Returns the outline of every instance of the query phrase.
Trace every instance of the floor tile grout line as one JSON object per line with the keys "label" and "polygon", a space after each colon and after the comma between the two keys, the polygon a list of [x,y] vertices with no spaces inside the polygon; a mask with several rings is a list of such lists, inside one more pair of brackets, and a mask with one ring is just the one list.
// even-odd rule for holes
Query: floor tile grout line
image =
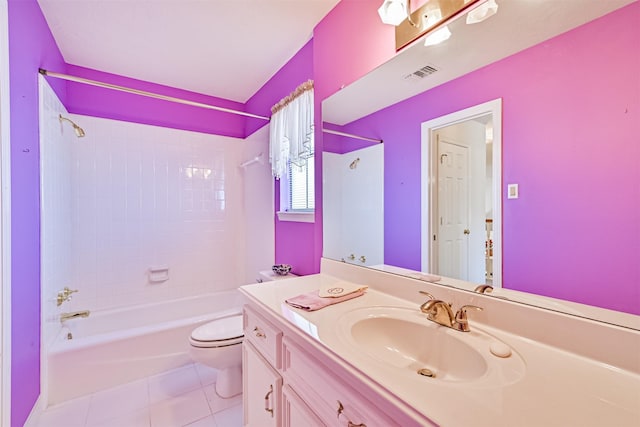
{"label": "floor tile grout line", "polygon": [[[172,372],[190,368],[194,370],[198,379],[199,387],[189,391],[184,391],[177,396],[171,396],[174,398],[199,390],[206,401],[209,409],[209,414],[190,423],[191,424],[201,421],[207,418],[211,417],[215,424],[215,416],[217,412],[221,412],[232,408],[241,405],[241,402],[222,408],[214,413],[214,404],[215,399],[210,400],[205,388],[212,387],[215,394],[215,381],[205,385],[205,377],[209,378],[208,373],[200,372],[194,363],[177,368],[168,370],[164,372],[142,378],[137,381],[144,381],[144,388],[146,396],[145,406],[137,408],[135,411],[130,411],[126,413],[120,414],[116,417],[124,417],[133,414],[137,411],[145,411],[146,415],[146,420],[145,425],[152,427],[152,420],[151,413],[152,406],[165,404],[171,399],[164,399],[151,405],[151,383],[150,378],[167,374]],[[87,400],[85,413],[83,414],[82,427],[91,427],[96,423],[90,424],[92,410],[93,412],[101,410],[93,406],[97,403],[96,396],[99,392],[94,392],[84,396]],[[105,419],[96,421],[99,425],[109,420]],[[119,387],[125,386],[129,383],[127,383],[111,387],[115,389]]]}
{"label": "floor tile grout line", "polygon": [[87,408],[84,418],[84,421],[83,426],[87,427],[88,426],[89,416],[90,411],[91,411],[93,399],[93,395],[96,393],[91,393],[89,396]]}

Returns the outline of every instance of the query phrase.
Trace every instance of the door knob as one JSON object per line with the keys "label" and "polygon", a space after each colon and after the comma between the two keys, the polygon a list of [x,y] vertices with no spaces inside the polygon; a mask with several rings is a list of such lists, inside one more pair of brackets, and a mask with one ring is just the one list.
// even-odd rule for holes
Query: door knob
{"label": "door knob", "polygon": [[462,232],[466,235],[469,235],[470,234],[470,230],[469,229],[466,229]]}

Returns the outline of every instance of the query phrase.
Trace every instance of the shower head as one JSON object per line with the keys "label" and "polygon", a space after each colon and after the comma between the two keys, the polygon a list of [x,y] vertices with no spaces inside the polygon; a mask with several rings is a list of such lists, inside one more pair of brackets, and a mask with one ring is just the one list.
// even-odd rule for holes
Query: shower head
{"label": "shower head", "polygon": [[60,122],[67,121],[72,125],[75,132],[76,136],[80,138],[85,136],[85,131],[79,126],[76,123],[69,119],[64,117],[60,114],[59,117]]}
{"label": "shower head", "polygon": [[349,166],[350,169],[356,169],[358,162],[359,164],[360,158],[357,158],[351,162]]}

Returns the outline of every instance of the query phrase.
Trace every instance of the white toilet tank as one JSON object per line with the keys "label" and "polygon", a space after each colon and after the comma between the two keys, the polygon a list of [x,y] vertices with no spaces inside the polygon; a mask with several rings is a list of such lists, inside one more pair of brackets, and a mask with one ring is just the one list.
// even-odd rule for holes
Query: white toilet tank
{"label": "white toilet tank", "polygon": [[256,279],[256,282],[259,283],[278,280],[287,279],[297,277],[297,275],[290,273],[284,276],[277,275],[273,271],[269,270],[262,270],[264,271],[259,271],[258,276]]}

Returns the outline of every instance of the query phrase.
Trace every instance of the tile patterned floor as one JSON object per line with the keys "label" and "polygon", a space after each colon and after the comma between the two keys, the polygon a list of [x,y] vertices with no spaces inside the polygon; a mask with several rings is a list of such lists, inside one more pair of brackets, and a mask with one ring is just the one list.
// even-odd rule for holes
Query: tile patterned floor
{"label": "tile patterned floor", "polygon": [[242,396],[237,396],[230,399],[222,399],[215,392],[216,370],[199,364],[191,364],[174,370],[82,397],[47,408],[40,418],[37,427],[221,427],[242,427]]}

